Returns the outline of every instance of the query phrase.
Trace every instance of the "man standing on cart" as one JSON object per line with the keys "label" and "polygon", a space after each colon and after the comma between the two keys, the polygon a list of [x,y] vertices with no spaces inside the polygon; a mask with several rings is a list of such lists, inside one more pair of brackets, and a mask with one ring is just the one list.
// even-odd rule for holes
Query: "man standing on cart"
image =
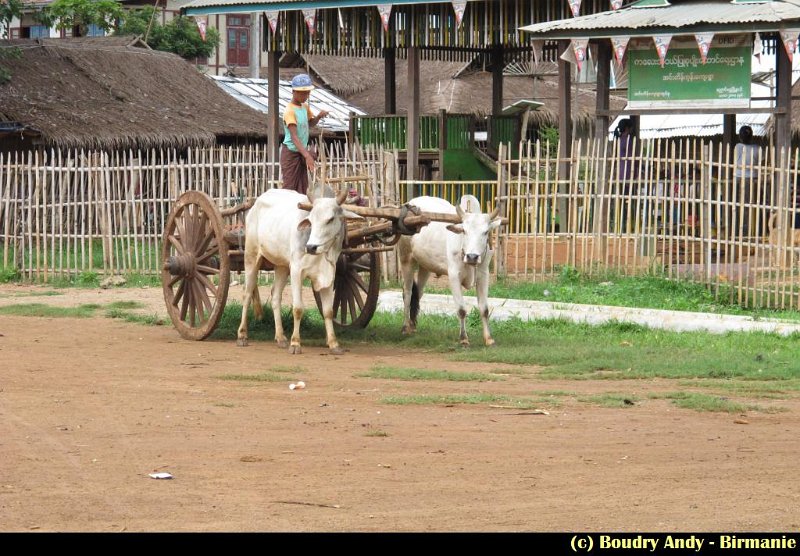
{"label": "man standing on cart", "polygon": [[280,165],[283,178],[283,188],[295,190],[303,194],[307,194],[308,184],[308,172],[314,172],[316,155],[308,150],[309,134],[310,128],[314,126],[329,113],[323,110],[315,116],[307,104],[310,93],[314,88],[310,77],[306,74],[299,74],[292,79],[291,84],[293,96],[283,116],[284,124],[284,139],[280,153]]}

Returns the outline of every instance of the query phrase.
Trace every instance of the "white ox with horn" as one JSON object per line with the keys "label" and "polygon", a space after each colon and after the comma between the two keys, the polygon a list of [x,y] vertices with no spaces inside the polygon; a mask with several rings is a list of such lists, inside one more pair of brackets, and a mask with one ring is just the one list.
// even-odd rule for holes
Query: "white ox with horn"
{"label": "white ox with horn", "polygon": [[[288,189],[272,189],[260,195],[246,216],[244,265],[246,278],[241,321],[238,331],[237,345],[247,346],[247,311],[257,285],[257,278],[262,256],[274,265],[275,278],[271,293],[275,327],[275,339],[279,347],[289,348],[289,353],[298,354],[302,352],[300,337],[300,323],[304,310],[301,287],[303,279],[309,278],[315,291],[319,293],[326,330],[328,347],[333,354],[343,353],[335,336],[333,324],[333,286],[336,268],[346,230],[345,217],[360,217],[341,208],[348,192],[344,190],[334,198],[328,197],[313,198]],[[281,320],[281,297],[288,278],[291,278],[292,300],[294,324],[291,343],[287,342]],[[299,202],[311,202],[313,206],[310,212],[298,208]],[[260,306],[255,311],[260,314]]]}
{"label": "white ox with horn", "polygon": [[[415,332],[418,309],[424,286],[431,273],[439,276],[447,274],[460,321],[460,343],[465,346],[469,345],[465,323],[467,313],[464,303],[462,288],[476,287],[478,304],[482,322],[484,341],[487,346],[495,344],[489,329],[488,292],[489,265],[493,252],[489,247],[489,234],[503,221],[499,216],[499,206],[490,214],[481,213],[479,200],[471,195],[464,195],[457,207],[440,198],[424,196],[412,199],[409,204],[417,207],[423,211],[458,214],[463,223],[449,225],[439,222],[431,222],[415,235],[402,237],[399,243],[400,264],[403,277],[404,318],[403,335]],[[415,265],[419,269],[415,281],[414,276]]]}

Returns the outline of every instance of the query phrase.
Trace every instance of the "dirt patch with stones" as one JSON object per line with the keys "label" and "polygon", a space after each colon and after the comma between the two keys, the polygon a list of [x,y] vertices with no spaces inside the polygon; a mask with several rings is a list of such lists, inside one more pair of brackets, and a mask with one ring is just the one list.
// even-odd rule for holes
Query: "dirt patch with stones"
{"label": "dirt patch with stones", "polygon": [[[171,326],[146,326],[102,318],[79,319],[0,316],[0,449],[3,471],[0,480],[0,530],[9,531],[567,531],[571,530],[668,531],[733,530],[785,531],[800,528],[796,474],[799,403],[795,397],[774,401],[788,411],[739,415],[685,411],[647,393],[677,388],[669,381],[555,381],[538,379],[536,368],[450,361],[444,355],[356,343],[341,357],[312,346],[296,357],[264,341],[239,349],[230,341],[189,342],[180,338]],[[133,300],[145,304],[144,314],[165,314],[160,289],[61,290],[57,296],[40,296],[42,287],[4,285],[0,287],[0,305],[37,302],[60,306]],[[538,412],[501,404],[391,405],[385,399],[392,396],[485,393],[522,397],[555,391],[575,393],[542,403]],[[368,378],[361,375],[377,365],[494,373],[504,380],[488,382],[414,382]],[[581,402],[578,397],[614,391],[635,393],[641,401],[627,408],[608,408]],[[280,375],[277,382],[228,380],[224,375],[269,373]],[[157,471],[171,474],[169,481],[150,478]],[[305,389],[288,389],[298,379],[306,383]]]}

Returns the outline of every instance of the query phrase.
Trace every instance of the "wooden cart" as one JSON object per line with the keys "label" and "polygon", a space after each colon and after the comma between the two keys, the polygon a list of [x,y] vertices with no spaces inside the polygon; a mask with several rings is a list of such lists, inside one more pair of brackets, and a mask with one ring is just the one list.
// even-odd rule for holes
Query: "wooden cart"
{"label": "wooden cart", "polygon": [[[221,211],[209,196],[201,192],[189,191],[179,197],[167,219],[162,240],[162,284],[166,305],[173,324],[183,338],[202,341],[215,330],[221,318],[227,299],[231,271],[244,271],[244,233],[242,217],[255,200]],[[346,208],[366,219],[349,221],[347,234],[337,265],[334,286],[334,324],[340,328],[364,328],[372,318],[377,305],[380,281],[380,252],[391,250],[402,234],[413,234],[433,220],[455,223],[461,222],[456,214],[421,213],[413,207],[362,207],[348,204]],[[274,265],[262,258],[261,270],[272,270]],[[316,304],[321,311],[321,301],[315,291]],[[261,304],[257,289],[253,302]],[[300,207],[310,210],[311,205],[301,203]]]}

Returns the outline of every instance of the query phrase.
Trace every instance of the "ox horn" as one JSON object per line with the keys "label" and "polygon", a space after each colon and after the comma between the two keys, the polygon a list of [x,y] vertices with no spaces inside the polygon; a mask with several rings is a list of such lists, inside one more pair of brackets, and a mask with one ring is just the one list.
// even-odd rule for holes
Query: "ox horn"
{"label": "ox horn", "polygon": [[463,210],[460,205],[461,204],[459,204],[455,206],[458,217],[463,221],[465,214]]}
{"label": "ox horn", "polygon": [[491,214],[489,219],[492,220],[499,216],[500,212],[500,203],[497,203],[495,207],[495,208]]}
{"label": "ox horn", "polygon": [[346,188],[342,188],[337,194],[336,197],[336,201],[338,205],[342,205],[347,198],[348,194],[348,190]]}

